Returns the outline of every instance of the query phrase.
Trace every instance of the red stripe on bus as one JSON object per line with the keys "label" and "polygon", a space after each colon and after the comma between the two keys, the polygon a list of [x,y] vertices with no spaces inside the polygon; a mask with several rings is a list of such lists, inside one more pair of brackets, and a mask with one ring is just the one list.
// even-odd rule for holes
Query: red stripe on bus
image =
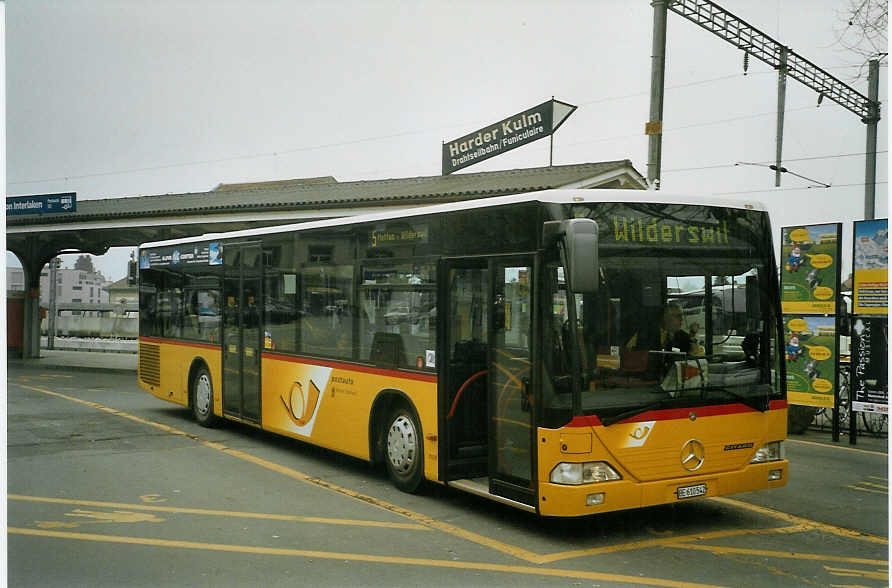
{"label": "red stripe on bus", "polygon": [[367,366],[323,360],[314,358],[310,358],[287,355],[267,351],[263,351],[262,356],[269,359],[287,361],[297,363],[302,363],[324,367],[329,367],[335,369],[360,372],[370,374],[433,383],[437,383],[437,375],[401,371],[389,369],[376,368]]}
{"label": "red stripe on bus", "polygon": [[[672,420],[688,418],[692,412],[698,417],[715,416],[756,412],[754,408],[738,403],[726,405],[718,405],[648,411],[623,420],[616,424],[652,421]],[[565,427],[581,427],[602,426],[601,421],[597,415],[575,416]],[[769,404],[769,410],[778,410],[787,408],[787,400],[771,400]]]}
{"label": "red stripe on bus", "polygon": [[145,342],[163,344],[168,344],[191,347],[197,347],[207,349],[219,350],[221,347],[219,344],[205,343],[180,340],[166,339],[150,337],[139,337],[139,342]]}

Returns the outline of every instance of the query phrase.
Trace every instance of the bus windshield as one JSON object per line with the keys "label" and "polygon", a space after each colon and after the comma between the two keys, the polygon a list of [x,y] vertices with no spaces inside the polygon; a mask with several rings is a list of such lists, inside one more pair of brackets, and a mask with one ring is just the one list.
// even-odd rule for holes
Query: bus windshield
{"label": "bus windshield", "polygon": [[[595,415],[605,426],[651,410],[738,403],[760,411],[768,410],[770,400],[784,398],[773,355],[778,339],[775,277],[770,232],[757,230],[765,222],[762,213],[697,206],[665,205],[625,205],[622,210],[603,210],[604,204],[576,210],[574,216],[588,216],[599,221],[599,291],[582,294],[569,291],[559,250],[545,269],[551,299],[552,353],[546,353],[542,420],[549,427],[578,415]],[[704,234],[707,226],[722,227],[711,235]]]}

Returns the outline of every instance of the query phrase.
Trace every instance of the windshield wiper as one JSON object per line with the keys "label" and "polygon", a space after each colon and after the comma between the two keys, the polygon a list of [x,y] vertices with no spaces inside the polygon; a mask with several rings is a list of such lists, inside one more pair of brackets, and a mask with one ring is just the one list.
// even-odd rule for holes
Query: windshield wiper
{"label": "windshield wiper", "polygon": [[665,401],[672,399],[667,397],[647,404],[622,411],[616,414],[601,418],[601,422],[605,427],[616,423],[632,416],[646,412],[650,410],[654,410],[662,407]]}
{"label": "windshield wiper", "polygon": [[760,396],[748,396],[735,391],[726,387],[708,386],[704,389],[708,392],[715,391],[721,391],[738,400],[743,404],[759,411],[764,412],[768,410],[769,406],[767,393]]}
{"label": "windshield wiper", "polygon": [[[624,410],[618,413],[600,418],[602,425],[606,427],[636,415],[641,414],[650,410],[655,410],[663,407],[668,402],[677,402],[680,396],[669,396],[649,403]],[[720,391],[725,393],[732,398],[751,408],[763,412],[767,411],[769,407],[768,398],[767,394],[759,396],[748,396],[735,391],[729,388],[716,386],[710,387],[708,386],[704,388],[693,388],[687,389],[684,391],[698,390],[702,390],[706,392],[715,391]]]}

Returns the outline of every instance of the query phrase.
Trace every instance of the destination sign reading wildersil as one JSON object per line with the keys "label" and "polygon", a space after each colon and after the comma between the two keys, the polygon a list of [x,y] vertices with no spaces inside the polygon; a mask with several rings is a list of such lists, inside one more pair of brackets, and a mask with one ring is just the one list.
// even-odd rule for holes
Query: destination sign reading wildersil
{"label": "destination sign reading wildersil", "polygon": [[552,99],[535,107],[507,118],[484,128],[443,144],[442,161],[442,174],[447,175],[455,171],[550,135],[555,131],[577,107],[572,105]]}

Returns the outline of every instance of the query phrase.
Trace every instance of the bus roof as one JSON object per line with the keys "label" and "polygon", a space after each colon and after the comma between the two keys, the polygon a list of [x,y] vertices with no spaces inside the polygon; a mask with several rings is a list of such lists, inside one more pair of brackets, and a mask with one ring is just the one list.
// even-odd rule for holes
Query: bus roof
{"label": "bus roof", "polygon": [[562,204],[591,203],[643,203],[700,205],[767,211],[764,205],[756,201],[725,200],[705,195],[693,195],[651,190],[601,189],[554,189],[533,192],[421,206],[345,216],[323,220],[262,227],[219,233],[209,233],[192,237],[144,243],[139,246],[143,248],[177,245],[186,243],[273,234],[277,233],[379,221],[432,214],[476,209],[531,202]]}

